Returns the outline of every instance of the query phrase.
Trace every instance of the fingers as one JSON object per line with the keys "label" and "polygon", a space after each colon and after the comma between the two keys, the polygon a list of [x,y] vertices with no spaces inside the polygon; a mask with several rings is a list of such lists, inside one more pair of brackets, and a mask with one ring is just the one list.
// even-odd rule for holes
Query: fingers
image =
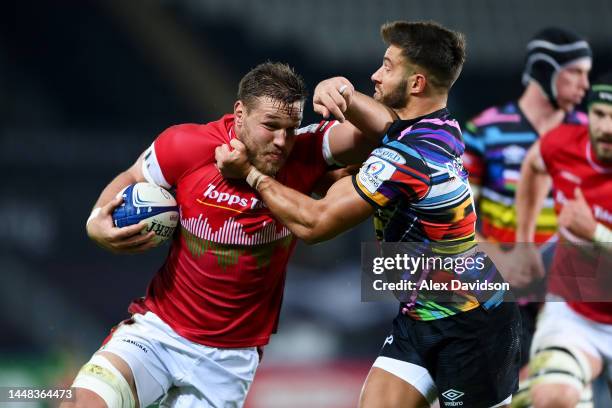
{"label": "fingers", "polygon": [[230,145],[236,150],[242,153],[242,152],[246,152],[246,146],[239,140],[235,138],[231,140],[230,141]]}
{"label": "fingers", "polygon": [[[325,94],[320,96],[320,101],[329,111],[333,116],[341,122],[344,122],[345,118],[342,111],[335,100],[329,94]],[[341,100],[344,102],[344,99]]]}
{"label": "fingers", "polygon": [[112,228],[109,234],[108,239],[109,242],[113,243],[125,240],[139,234],[147,227],[146,223],[142,222],[141,223],[119,228]]}
{"label": "fingers", "polygon": [[574,190],[574,198],[579,201],[586,201],[582,192],[580,188],[578,187],[577,186]]}
{"label": "fingers", "polygon": [[155,235],[155,231],[150,231],[145,234],[139,234],[127,239],[114,243],[113,247],[120,250],[129,249],[133,248],[140,247],[144,244],[150,243],[154,239]]}
{"label": "fingers", "polygon": [[151,231],[147,234],[140,237],[136,237],[139,239],[129,243],[130,244],[125,243],[112,245],[111,249],[116,253],[127,254],[132,254],[141,253],[158,246],[158,242],[154,239],[155,233]]}
{"label": "fingers", "polygon": [[344,114],[350,104],[351,98],[354,92],[354,87],[346,78],[338,77],[323,81],[317,85],[313,98],[313,110],[326,118],[331,114],[337,118],[342,123],[345,119]]}
{"label": "fingers", "polygon": [[229,150],[228,146],[224,144],[225,145],[217,146],[215,149],[215,159],[217,163],[217,167],[221,169],[224,160],[229,156]]}
{"label": "fingers", "polygon": [[108,215],[112,214],[116,207],[117,208],[123,201],[123,197],[124,196],[120,195],[119,196],[114,198],[109,202],[105,205],[101,207],[100,213],[104,215]]}
{"label": "fingers", "polygon": [[324,106],[313,101],[313,109],[315,113],[317,113],[322,116],[322,117],[327,119],[329,116],[329,110]]}

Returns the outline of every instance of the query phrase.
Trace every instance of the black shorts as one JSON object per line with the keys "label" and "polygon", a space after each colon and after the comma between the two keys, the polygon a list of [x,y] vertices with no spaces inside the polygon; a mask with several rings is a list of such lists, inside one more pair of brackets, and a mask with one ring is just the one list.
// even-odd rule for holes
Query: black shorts
{"label": "black shorts", "polygon": [[[432,393],[438,396],[441,408],[452,407],[487,408],[502,402],[517,390],[521,356],[520,355],[521,318],[516,303],[503,303],[488,311],[481,307],[449,317],[431,321],[421,321],[413,319],[400,313],[394,320],[392,336],[387,337],[379,356],[410,363],[420,367],[409,366],[417,371],[407,370],[408,374],[401,377],[413,385],[430,400]],[[385,365],[378,365],[379,361],[387,361],[393,367],[393,361],[379,358],[374,365],[386,370]],[[425,382],[421,372],[423,367],[429,374]],[[429,389],[424,391],[427,386],[422,384],[430,384]]]}
{"label": "black shorts", "polygon": [[527,303],[529,304],[519,306],[519,310],[521,315],[521,367],[525,366],[529,362],[530,350],[536,327],[537,316],[541,307],[541,303]]}

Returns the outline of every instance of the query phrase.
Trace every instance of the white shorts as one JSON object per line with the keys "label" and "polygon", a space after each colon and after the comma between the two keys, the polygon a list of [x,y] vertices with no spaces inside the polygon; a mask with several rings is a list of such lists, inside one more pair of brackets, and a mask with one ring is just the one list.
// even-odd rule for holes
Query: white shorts
{"label": "white shorts", "polygon": [[595,322],[579,314],[572,309],[564,301],[556,301],[552,302],[546,302],[538,318],[531,349],[532,356],[543,339],[557,339],[562,344],[570,344],[595,357],[600,357],[608,368],[607,377],[612,380],[612,325]]}
{"label": "white shorts", "polygon": [[203,345],[189,341],[178,334],[152,312],[133,315],[133,323],[122,323],[113,333],[109,341],[99,350],[113,353],[125,360],[130,367],[134,376],[140,407],[144,408],[161,398],[160,407],[199,407],[232,408],[242,407],[259,362],[259,357],[256,347],[236,349],[222,349]]}

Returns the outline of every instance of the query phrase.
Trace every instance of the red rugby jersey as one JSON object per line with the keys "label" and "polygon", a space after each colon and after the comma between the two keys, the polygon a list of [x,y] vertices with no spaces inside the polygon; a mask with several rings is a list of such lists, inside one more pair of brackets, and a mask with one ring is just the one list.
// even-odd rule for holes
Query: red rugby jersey
{"label": "red rugby jersey", "polygon": [[[217,121],[206,124],[184,124],[171,127],[160,135],[146,153],[143,170],[148,181],[167,188],[174,187],[180,211],[180,227],[174,237],[168,257],[150,284],[145,298],[132,302],[130,312],[153,311],[179,334],[192,341],[214,347],[233,348],[265,345],[277,326],[284,286],[286,266],[295,244],[295,239],[288,229],[274,218],[256,193],[245,181],[224,179],[215,166],[214,149],[234,137],[234,115],[227,115]],[[327,166],[323,151],[323,138],[334,123],[323,122],[297,130],[294,148],[284,167],[277,174],[278,181],[303,193],[310,193],[317,179],[326,172]]]}
{"label": "red rugby jersey", "polygon": [[[612,166],[597,161],[589,139],[588,126],[566,124],[558,127],[544,136],[541,140],[540,151],[547,169],[553,180],[555,208],[559,214],[566,200],[574,198],[574,191],[576,187],[580,188],[596,220],[611,229],[612,225]],[[574,246],[568,245],[567,241],[577,241],[577,237],[560,228],[561,241],[556,250],[549,282],[549,291],[567,299],[570,307],[585,317],[598,322],[612,324],[612,302],[579,302],[578,299],[595,300],[605,299],[610,296],[601,290],[607,291],[612,281],[612,254],[603,251],[589,250],[589,246],[581,245]]]}

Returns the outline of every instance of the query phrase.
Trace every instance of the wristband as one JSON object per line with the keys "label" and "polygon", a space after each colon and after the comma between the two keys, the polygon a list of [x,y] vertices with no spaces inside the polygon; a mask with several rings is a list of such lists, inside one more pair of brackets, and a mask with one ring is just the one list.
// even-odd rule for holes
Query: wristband
{"label": "wristband", "polygon": [[256,191],[258,186],[261,181],[266,175],[262,173],[253,166],[252,166],[246,178],[246,182],[253,188],[254,188]]}
{"label": "wristband", "polygon": [[611,230],[601,223],[597,223],[597,224],[594,235],[594,241],[598,243],[612,243],[612,230]]}
{"label": "wristband", "polygon": [[101,207],[96,207],[98,208],[94,208],[91,213],[86,222],[86,226],[88,225],[93,218],[97,217],[101,210]]}

